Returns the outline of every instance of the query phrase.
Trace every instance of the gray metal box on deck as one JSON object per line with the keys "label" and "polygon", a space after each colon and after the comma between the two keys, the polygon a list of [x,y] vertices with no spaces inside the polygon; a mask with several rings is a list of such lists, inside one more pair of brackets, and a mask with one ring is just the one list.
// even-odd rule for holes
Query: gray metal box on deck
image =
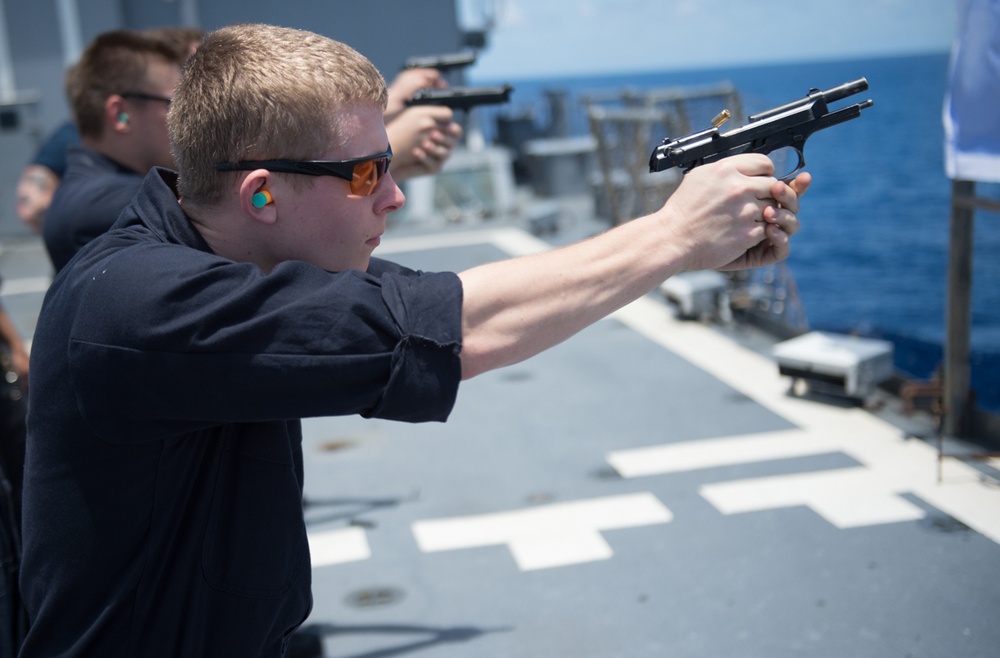
{"label": "gray metal box on deck", "polygon": [[809,385],[823,391],[839,393],[850,397],[863,398],[873,393],[878,384],[891,378],[893,371],[893,345],[888,341],[815,331],[780,343],[774,347],[772,353],[778,364],[780,374],[803,380]]}
{"label": "gray metal box on deck", "polygon": [[704,317],[728,318],[728,281],[724,275],[715,270],[682,272],[666,280],[660,287],[661,293],[670,301],[677,305],[680,317],[693,319]]}

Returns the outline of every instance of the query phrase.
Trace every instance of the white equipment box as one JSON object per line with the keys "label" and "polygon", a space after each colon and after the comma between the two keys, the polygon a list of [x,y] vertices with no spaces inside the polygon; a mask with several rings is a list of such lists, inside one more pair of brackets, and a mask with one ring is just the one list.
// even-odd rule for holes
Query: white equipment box
{"label": "white equipment box", "polygon": [[888,341],[815,331],[775,345],[773,355],[778,364],[780,374],[805,381],[809,386],[825,392],[832,392],[856,398],[865,398],[874,392],[878,384],[891,378],[893,374],[893,345]]}
{"label": "white equipment box", "polygon": [[728,280],[722,273],[710,271],[686,271],[669,278],[660,286],[660,290],[667,300],[676,304],[681,318],[688,319],[717,318],[725,321],[729,320]]}

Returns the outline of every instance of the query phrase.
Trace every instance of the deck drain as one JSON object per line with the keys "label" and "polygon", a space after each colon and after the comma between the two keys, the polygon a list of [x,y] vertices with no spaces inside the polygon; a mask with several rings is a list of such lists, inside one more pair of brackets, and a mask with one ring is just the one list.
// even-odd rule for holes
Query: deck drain
{"label": "deck drain", "polygon": [[350,594],[345,598],[345,603],[350,606],[358,608],[376,607],[389,605],[401,601],[404,597],[404,593],[401,589],[386,587],[374,587],[357,591]]}

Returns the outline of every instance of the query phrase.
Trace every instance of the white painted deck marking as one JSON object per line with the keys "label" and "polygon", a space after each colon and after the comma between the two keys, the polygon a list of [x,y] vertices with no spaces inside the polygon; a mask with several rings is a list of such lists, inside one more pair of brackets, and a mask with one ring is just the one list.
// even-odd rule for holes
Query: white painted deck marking
{"label": "white painted deck marking", "polygon": [[402,237],[385,237],[378,251],[378,255],[423,250],[490,244],[513,256],[519,256],[542,252],[551,248],[548,244],[517,228],[507,227],[465,231],[437,235]]}
{"label": "white painted deck marking", "polygon": [[39,276],[35,277],[30,277],[14,278],[3,281],[2,296],[5,297],[24,294],[42,294],[46,292],[52,280],[50,276]]}
{"label": "white painted deck marking", "polygon": [[[900,497],[894,480],[866,467],[744,480],[703,486],[699,493],[724,514],[730,514],[802,505],[808,506],[836,527],[845,528],[918,519],[924,516],[923,510]],[[610,453],[608,460],[622,476],[628,478],[739,464],[820,454],[839,451],[842,443],[797,430],[783,431],[678,443]]]}
{"label": "white painted deck marking", "polygon": [[365,532],[362,528],[351,527],[313,533],[309,533],[308,538],[312,564],[313,568],[369,559],[371,555],[370,549]]}
{"label": "white painted deck marking", "polygon": [[520,569],[524,571],[542,569],[607,559],[614,553],[599,531],[664,523],[672,520],[673,514],[653,494],[642,493],[555,504],[515,511],[415,522],[412,529],[422,551],[430,552],[499,545],[507,545]]}
{"label": "white painted deck marking", "polygon": [[611,452],[607,457],[608,461],[623,478],[630,478],[765,461],[821,454],[839,451],[839,446],[834,442],[822,441],[801,430],[786,430],[782,431],[668,444]]}
{"label": "white painted deck marking", "polygon": [[699,493],[725,515],[805,505],[836,527],[842,529],[915,520],[925,517],[923,509],[900,497],[889,483],[868,468],[858,467],[703,485]]}

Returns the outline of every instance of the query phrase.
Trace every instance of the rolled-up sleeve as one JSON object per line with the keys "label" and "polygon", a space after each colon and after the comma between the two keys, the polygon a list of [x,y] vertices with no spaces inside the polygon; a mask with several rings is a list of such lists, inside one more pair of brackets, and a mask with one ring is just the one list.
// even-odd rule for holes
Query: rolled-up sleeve
{"label": "rolled-up sleeve", "polygon": [[368,272],[327,273],[302,263],[286,263],[267,275],[246,264],[191,262],[187,257],[175,263],[154,253],[107,264],[65,294],[77,308],[68,347],[73,386],[81,413],[93,431],[113,441],[155,440],[217,424],[352,414],[412,422],[445,420],[453,407],[460,379],[462,283],[454,273],[423,273],[385,264]]}
{"label": "rolled-up sleeve", "polygon": [[392,353],[390,377],[379,404],[370,415],[383,418],[406,421],[445,420],[452,409],[461,377],[461,284],[453,274],[426,274],[418,278],[383,277],[383,296],[387,306],[397,318],[397,325],[407,328]]}

